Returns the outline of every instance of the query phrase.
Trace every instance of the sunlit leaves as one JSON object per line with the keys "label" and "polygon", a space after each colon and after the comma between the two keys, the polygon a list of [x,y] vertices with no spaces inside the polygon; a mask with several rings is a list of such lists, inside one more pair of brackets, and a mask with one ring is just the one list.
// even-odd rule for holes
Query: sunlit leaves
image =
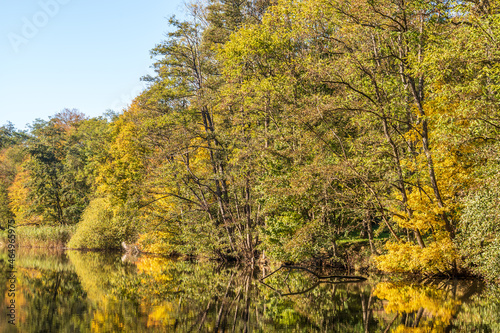
{"label": "sunlit leaves", "polygon": [[418,273],[431,275],[434,274],[444,274],[453,270],[457,256],[456,250],[454,245],[450,238],[441,236],[438,240],[432,241],[423,249],[417,245],[406,242],[387,242],[385,247],[389,253],[378,257],[377,256],[376,261],[379,269],[389,272],[406,273]]}

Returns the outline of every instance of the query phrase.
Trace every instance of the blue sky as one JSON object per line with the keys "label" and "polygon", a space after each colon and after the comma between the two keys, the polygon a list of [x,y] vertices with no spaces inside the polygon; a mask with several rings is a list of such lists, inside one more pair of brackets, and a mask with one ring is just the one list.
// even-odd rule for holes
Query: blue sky
{"label": "blue sky", "polygon": [[123,0],[119,1],[73,0],[0,0],[0,126],[10,121],[20,130],[37,118],[47,119],[64,108],[75,108],[89,116],[99,116],[109,109],[119,112],[143,89],[144,83],[140,81],[140,77],[151,72],[152,61],[149,52],[155,45],[163,40],[169,28],[167,19],[173,14],[182,19],[185,6],[183,0]]}

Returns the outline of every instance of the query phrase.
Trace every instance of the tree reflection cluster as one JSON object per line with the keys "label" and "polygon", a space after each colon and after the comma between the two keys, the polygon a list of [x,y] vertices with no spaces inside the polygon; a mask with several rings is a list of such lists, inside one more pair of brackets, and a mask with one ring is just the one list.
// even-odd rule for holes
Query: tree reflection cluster
{"label": "tree reflection cluster", "polygon": [[[475,331],[500,332],[500,288],[494,286],[484,287],[477,281],[428,281],[424,282],[380,281],[380,277],[370,277],[367,281],[343,283],[339,278],[323,278],[318,283],[318,277],[305,270],[282,269],[262,280],[271,270],[221,266],[214,262],[197,263],[145,256],[123,263],[119,256],[96,252],[75,252],[42,254],[33,252],[21,254],[18,261],[19,279],[19,319],[17,328],[19,332],[120,332],[271,332],[275,331],[304,332],[466,332]],[[6,297],[5,253],[0,252],[0,293],[4,305]],[[0,322],[0,330],[8,332],[8,327]],[[330,276],[332,272],[321,272],[320,276]]]}

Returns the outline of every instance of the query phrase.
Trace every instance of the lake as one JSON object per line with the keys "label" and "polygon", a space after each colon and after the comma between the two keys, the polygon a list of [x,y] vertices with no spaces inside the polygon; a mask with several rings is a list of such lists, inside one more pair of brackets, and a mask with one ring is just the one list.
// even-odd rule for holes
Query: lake
{"label": "lake", "polygon": [[[347,281],[342,278],[319,278],[304,270],[281,269],[263,280],[258,280],[279,267],[255,270],[225,266],[212,262],[196,263],[150,256],[129,257],[114,253],[45,250],[19,248],[16,253],[14,286],[10,281],[7,250],[0,248],[0,283],[1,307],[0,332],[420,332],[500,332],[500,287],[487,286],[476,280],[451,280],[408,281],[392,279],[386,276],[368,276],[366,281]],[[339,275],[343,273],[317,270],[318,276]],[[15,316],[15,326],[8,323],[8,313]]]}

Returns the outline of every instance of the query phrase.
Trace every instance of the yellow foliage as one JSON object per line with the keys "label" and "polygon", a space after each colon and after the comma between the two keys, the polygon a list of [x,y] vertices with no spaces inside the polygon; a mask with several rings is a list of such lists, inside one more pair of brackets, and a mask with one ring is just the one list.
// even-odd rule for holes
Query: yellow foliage
{"label": "yellow foliage", "polygon": [[190,158],[190,167],[194,174],[201,178],[210,177],[212,173],[210,157],[210,152],[208,148],[204,148],[207,144],[202,139],[199,138],[191,140],[191,146],[195,148]]}
{"label": "yellow foliage", "polygon": [[128,192],[133,189],[133,182],[140,180],[141,172],[145,167],[141,158],[146,152],[141,143],[142,138],[138,127],[134,122],[134,117],[137,112],[135,104],[110,125],[114,139],[111,144],[109,151],[111,159],[100,165],[98,175],[95,180],[99,184],[98,193],[112,193],[121,198],[125,198]]}
{"label": "yellow foliage", "polygon": [[[440,208],[434,196],[433,188],[428,184],[422,182],[419,187],[410,188],[407,194],[408,201],[406,206],[413,211],[411,220],[405,211],[393,206],[393,210],[396,215],[394,219],[401,227],[406,228],[418,229],[422,232],[432,229],[435,230],[444,228],[444,223],[440,215],[445,214],[449,215],[455,213],[459,209],[459,204],[456,199],[457,193],[470,184],[471,180],[470,172],[463,167],[459,161],[455,152],[443,149],[443,150],[436,149],[433,160],[435,172],[444,206]],[[402,165],[410,172],[419,174],[415,176],[421,179],[425,179],[427,171],[427,162],[423,153],[413,159],[403,160]],[[402,201],[401,193],[395,192],[394,196],[398,201]]]}
{"label": "yellow foliage", "polygon": [[28,198],[29,193],[29,189],[26,184],[28,183],[29,179],[29,172],[19,167],[19,169],[12,184],[8,189],[8,196],[10,201],[9,205],[16,218],[17,221],[21,221],[24,223],[41,223],[41,217],[39,216],[30,215],[29,211],[32,205]]}
{"label": "yellow foliage", "polygon": [[[452,117],[454,112],[453,105],[439,106],[437,102],[426,104],[426,111],[429,122],[429,135],[433,141],[432,155],[433,167],[443,205],[439,204],[429,180],[429,172],[428,159],[423,150],[420,140],[421,126],[419,125],[406,133],[406,139],[415,143],[418,154],[409,156],[403,159],[401,163],[402,168],[410,175],[410,181],[414,186],[407,186],[407,197],[406,208],[402,205],[392,207],[393,219],[400,227],[420,231],[424,238],[427,247],[421,249],[418,245],[407,243],[387,243],[386,248],[389,252],[377,259],[379,269],[394,272],[406,272],[443,273],[454,267],[454,262],[458,257],[445,223],[444,216],[449,220],[451,225],[459,218],[460,206],[459,196],[461,192],[471,185],[473,178],[470,171],[460,159],[464,152],[468,151],[471,147],[461,146],[459,151],[446,141],[436,124],[439,117]],[[400,191],[394,191],[393,196],[398,202],[404,202]]]}
{"label": "yellow foliage", "polygon": [[378,268],[384,271],[391,272],[397,272],[401,273],[405,272],[430,274],[443,273],[453,269],[457,254],[452,240],[448,237],[444,237],[438,241],[431,242],[424,248],[420,248],[420,246],[406,242],[388,242],[385,246],[389,253],[375,258]]}
{"label": "yellow foliage", "polygon": [[140,234],[138,240],[139,248],[144,252],[158,254],[165,254],[170,252],[170,246],[168,240],[171,236],[168,232],[155,231],[151,231],[146,233]]}
{"label": "yellow foliage", "polygon": [[17,173],[13,183],[9,188],[9,193],[10,207],[15,216],[21,219],[25,219],[26,211],[29,206],[27,200],[29,189],[25,185],[29,177],[29,171],[21,171]]}

